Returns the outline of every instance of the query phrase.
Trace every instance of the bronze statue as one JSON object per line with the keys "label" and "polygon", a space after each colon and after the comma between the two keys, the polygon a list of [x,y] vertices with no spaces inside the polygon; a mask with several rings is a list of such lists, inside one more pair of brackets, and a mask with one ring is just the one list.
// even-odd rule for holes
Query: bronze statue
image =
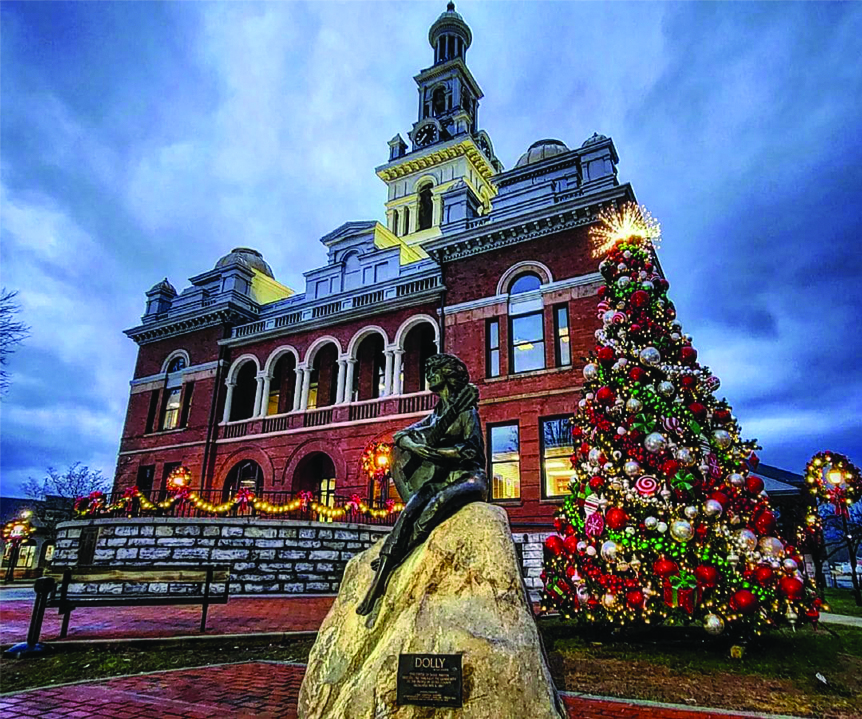
{"label": "bronze statue", "polygon": [[360,615],[370,615],[378,598],[384,593],[389,576],[430,533],[433,529],[464,506],[475,501],[486,501],[488,492],[483,438],[477,409],[478,391],[469,381],[468,371],[464,363],[453,355],[440,353],[426,360],[425,370],[428,387],[439,396],[439,401],[433,412],[421,420],[394,435],[395,445],[393,452],[392,477],[405,505],[391,533],[386,537],[379,556],[371,565],[376,573],[369,591],[357,610]]}

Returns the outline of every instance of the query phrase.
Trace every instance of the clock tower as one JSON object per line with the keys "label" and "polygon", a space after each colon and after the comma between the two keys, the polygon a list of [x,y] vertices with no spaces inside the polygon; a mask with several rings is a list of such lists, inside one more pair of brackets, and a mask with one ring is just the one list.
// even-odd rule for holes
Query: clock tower
{"label": "clock tower", "polygon": [[466,64],[466,53],[472,42],[472,31],[450,1],[446,9],[430,28],[428,38],[434,53],[434,64],[413,77],[418,87],[418,118],[408,135],[411,150],[399,133],[390,142],[389,162],[377,169],[377,174],[388,184],[387,225],[394,234],[405,238],[408,244],[419,245],[441,234],[440,226],[445,223],[445,193],[457,184],[471,194],[469,205],[477,216],[491,210],[491,199],[497,193],[491,178],[504,168],[495,155],[489,136],[478,128],[478,105],[483,93]]}

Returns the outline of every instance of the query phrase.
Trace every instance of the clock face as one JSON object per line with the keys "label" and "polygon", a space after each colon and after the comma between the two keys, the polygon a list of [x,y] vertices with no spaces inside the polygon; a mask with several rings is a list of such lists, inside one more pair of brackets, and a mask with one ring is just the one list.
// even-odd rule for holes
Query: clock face
{"label": "clock face", "polygon": [[415,141],[417,145],[422,146],[429,144],[435,141],[437,136],[437,131],[434,125],[429,124],[422,127],[416,132]]}

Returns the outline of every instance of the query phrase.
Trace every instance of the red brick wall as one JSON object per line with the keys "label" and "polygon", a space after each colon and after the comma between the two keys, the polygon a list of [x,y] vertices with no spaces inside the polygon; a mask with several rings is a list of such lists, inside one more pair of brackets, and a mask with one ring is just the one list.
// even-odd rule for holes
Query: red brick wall
{"label": "red brick wall", "polygon": [[161,372],[164,361],[172,351],[183,349],[188,352],[191,365],[198,365],[217,360],[219,348],[217,342],[225,336],[226,329],[223,325],[201,329],[193,332],[143,345],[139,349],[134,375],[134,379],[150,376]]}

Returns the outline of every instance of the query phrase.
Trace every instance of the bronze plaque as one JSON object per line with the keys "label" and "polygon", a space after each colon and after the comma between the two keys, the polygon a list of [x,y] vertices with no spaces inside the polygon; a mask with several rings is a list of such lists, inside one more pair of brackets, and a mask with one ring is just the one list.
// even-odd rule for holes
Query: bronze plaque
{"label": "bronze plaque", "polygon": [[397,705],[408,704],[435,707],[462,707],[462,655],[454,654],[400,654],[397,679]]}

